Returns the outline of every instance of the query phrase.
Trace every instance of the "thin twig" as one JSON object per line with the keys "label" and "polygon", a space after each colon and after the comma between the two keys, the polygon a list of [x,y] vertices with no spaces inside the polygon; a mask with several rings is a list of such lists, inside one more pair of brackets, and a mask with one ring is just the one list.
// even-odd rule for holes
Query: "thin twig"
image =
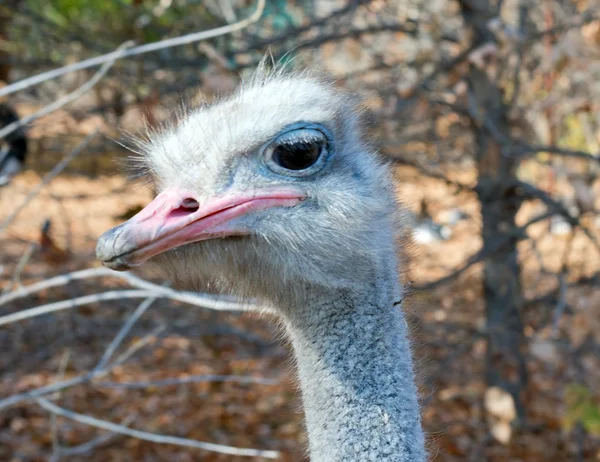
{"label": "thin twig", "polygon": [[37,119],[45,116],[74,101],[92,89],[106,74],[121,54],[125,52],[126,48],[133,45],[133,41],[128,41],[123,44],[115,51],[119,53],[113,59],[107,62],[97,71],[91,79],[74,91],[55,101],[36,112],[12,123],[0,129],[0,139],[4,138],[13,132]]}
{"label": "thin twig", "polygon": [[206,31],[198,32],[147,44],[132,48],[125,51],[118,50],[110,53],[81,61],[73,64],[49,71],[27,78],[4,87],[0,89],[0,97],[7,95],[58,77],[64,74],[97,66],[108,62],[174,47],[212,38],[241,30],[260,19],[265,6],[266,0],[258,0],[255,12],[247,18],[238,22]]}
{"label": "thin twig", "polygon": [[[113,361],[107,369],[110,370],[122,364],[126,361],[138,351],[154,340],[160,333],[166,329],[166,324],[161,324],[147,334],[141,339],[134,343]],[[100,371],[96,376],[97,377],[106,375],[104,371]]]}
{"label": "thin twig", "polygon": [[143,440],[161,444],[170,444],[187,447],[196,448],[219,453],[239,456],[262,457],[274,459],[279,458],[279,451],[263,450],[248,448],[238,448],[231,446],[205,442],[189,439],[153,433],[129,428],[122,425],[81,414],[62,408],[43,398],[36,398],[37,403],[46,410],[56,414],[93,427],[103,429],[112,432],[137,438]]}
{"label": "thin twig", "polygon": [[207,303],[196,294],[188,292],[178,292],[174,290],[158,286],[160,290],[118,290],[108,291],[42,305],[36,307],[23,310],[7,315],[0,317],[0,326],[30,318],[89,304],[104,301],[131,298],[144,298],[148,297],[163,298],[167,298],[176,301],[219,311],[237,311],[244,310],[246,306],[239,304],[214,300]]}
{"label": "thin twig", "polygon": [[22,393],[17,393],[0,400],[0,409],[1,409],[15,405],[27,400],[36,398],[41,396],[85,383],[89,381],[94,377],[90,372],[73,378],[57,382]]}
{"label": "thin twig", "polygon": [[135,389],[139,389],[155,387],[161,387],[179,385],[194,383],[217,382],[230,382],[244,384],[274,385],[280,382],[276,379],[272,379],[259,377],[226,375],[194,375],[175,378],[171,378],[156,380],[129,382],[94,382],[93,386],[98,388]]}
{"label": "thin twig", "polygon": [[[464,106],[437,99],[430,99],[429,101],[434,104],[448,107],[458,114],[460,114],[470,118],[472,122],[477,128],[486,130],[502,147],[502,154],[519,157],[523,157],[527,154],[533,154],[543,152],[560,156],[576,158],[600,163],[600,153],[593,154],[583,151],[561,148],[555,146],[531,145],[519,139],[512,139],[501,132],[489,115],[479,115],[476,105]],[[467,93],[468,98],[471,94]]]}
{"label": "thin twig", "polygon": [[569,23],[565,24],[565,23],[540,31],[526,38],[528,44],[536,44],[543,36],[552,35],[563,33],[571,29],[578,28],[582,26],[598,20],[600,17],[596,8],[590,8],[569,19]]}
{"label": "thin twig", "polygon": [[154,297],[149,297],[140,304],[122,327],[108,347],[105,351],[101,359],[92,372],[96,373],[105,368],[114,353],[123,341],[133,326],[137,321],[154,302],[157,299]]}
{"label": "thin twig", "polygon": [[518,155],[533,154],[543,152],[560,156],[583,159],[600,163],[600,153],[593,154],[588,152],[557,147],[555,146],[533,145],[529,145],[523,142],[515,141],[515,145],[514,148],[508,150],[509,154],[520,156]]}
{"label": "thin twig", "polygon": [[[67,456],[84,455],[96,448],[103,445],[121,435],[113,432],[108,432],[98,436],[85,443],[75,446],[65,448],[65,447],[60,448],[59,457]],[[127,428],[135,419],[136,415],[135,414],[131,414],[119,424]]]}
{"label": "thin twig", "polygon": [[155,294],[154,292],[145,290],[113,290],[74,298],[57,302],[46,304],[32,308],[23,310],[7,315],[0,317],[0,326],[35,317],[93,303],[104,301],[133,298],[141,298],[166,296],[163,294]]}
{"label": "thin twig", "polygon": [[63,390],[71,387],[88,383],[93,380],[106,376],[114,368],[122,364],[134,354],[146,345],[160,333],[166,326],[160,325],[147,334],[139,341],[133,344],[112,363],[103,369],[96,372],[89,372],[70,379],[60,381],[28,391],[12,395],[0,400],[0,409],[12,406],[28,400]]}
{"label": "thin twig", "polygon": [[13,210],[13,211],[0,225],[0,232],[6,229],[19,214],[40,192],[45,186],[49,183],[77,156],[82,153],[98,132],[96,129],[94,132],[89,135],[80,143],[52,169],[34,189],[30,191],[23,202]]}
{"label": "thin twig", "polygon": [[276,35],[267,37],[258,37],[257,40],[248,40],[242,49],[232,51],[227,54],[232,57],[236,54],[241,54],[251,52],[270,47],[276,43],[281,43],[289,39],[297,39],[299,35],[312,29],[332,23],[335,19],[355,11],[360,4],[369,3],[370,0],[350,0],[340,8],[333,11],[325,16],[313,18],[309,23],[299,26],[293,26],[287,28]]}
{"label": "thin twig", "polygon": [[18,263],[12,278],[10,282],[5,289],[4,293],[11,291],[14,287],[18,287],[20,284],[20,277],[23,270],[29,261],[33,253],[37,246],[35,243],[31,243],[27,248]]}
{"label": "thin twig", "polygon": [[384,150],[381,153],[396,163],[412,167],[418,170],[422,174],[428,177],[436,179],[441,181],[461,192],[471,193],[475,193],[476,191],[474,187],[457,181],[451,180],[441,173],[429,169],[417,162],[412,161],[396,154],[393,154]]}
{"label": "thin twig", "polygon": [[[52,454],[48,462],[58,461],[60,458],[59,454],[61,448],[59,439],[58,426],[58,416],[54,413],[50,413],[50,420],[52,440]],[[59,366],[59,376],[61,380],[65,378],[64,377],[70,356],[70,350],[65,350],[61,359]],[[54,399],[58,399],[61,395],[58,392]]]}
{"label": "thin twig", "polygon": [[134,287],[141,289],[165,294],[164,296],[193,305],[216,310],[229,311],[241,311],[253,308],[252,304],[243,302],[233,297],[227,296],[219,296],[175,290],[149,282],[128,272],[118,272],[102,267],[77,271],[58,276],[27,286],[22,287],[10,293],[0,296],[0,306],[16,299],[22,298],[47,289],[66,285],[76,280],[98,277],[113,277],[122,279]]}
{"label": "thin twig", "polygon": [[492,255],[505,245],[512,239],[522,239],[523,235],[530,226],[541,221],[548,219],[555,215],[554,211],[535,217],[521,227],[515,228],[510,232],[504,235],[491,245],[482,247],[479,251],[475,252],[461,267],[449,274],[433,281],[427,282],[418,286],[413,286],[413,290],[430,290],[444,284],[452,281],[462,274],[473,265]]}
{"label": "thin twig", "polygon": [[[559,214],[568,221],[573,228],[579,228],[596,248],[600,253],[600,243],[593,232],[586,226],[582,223],[581,216],[572,216],[566,206],[559,201],[554,199],[544,191],[528,183],[520,181],[516,181],[515,184],[526,196],[539,199],[543,202],[553,211]],[[567,253],[570,249],[570,243],[567,247]]]}

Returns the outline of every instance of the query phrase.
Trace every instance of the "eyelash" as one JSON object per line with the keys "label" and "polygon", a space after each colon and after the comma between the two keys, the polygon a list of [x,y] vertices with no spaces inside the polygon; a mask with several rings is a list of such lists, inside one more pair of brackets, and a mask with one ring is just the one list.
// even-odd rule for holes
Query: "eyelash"
{"label": "eyelash", "polygon": [[[311,176],[322,168],[331,150],[331,139],[322,127],[313,125],[305,125],[284,132],[265,145],[261,150],[261,154],[267,167],[275,173],[295,177]],[[318,151],[309,152],[311,147],[315,147]],[[282,152],[277,153],[277,149],[284,148]],[[306,167],[301,166],[306,161]],[[288,147],[288,153],[284,151]],[[276,154],[280,158],[276,160]],[[308,148],[303,151],[303,147]],[[285,159],[286,154],[289,158]]]}

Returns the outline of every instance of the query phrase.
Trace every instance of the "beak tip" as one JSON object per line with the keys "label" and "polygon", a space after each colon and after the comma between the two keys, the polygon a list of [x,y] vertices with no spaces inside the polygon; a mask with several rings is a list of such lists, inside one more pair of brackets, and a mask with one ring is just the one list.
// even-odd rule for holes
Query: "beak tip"
{"label": "beak tip", "polygon": [[123,260],[124,254],[127,253],[125,247],[121,241],[122,231],[121,226],[109,230],[102,234],[98,240],[97,245],[95,250],[96,258],[102,262],[103,266],[116,271],[125,271],[136,265],[130,264]]}
{"label": "beak tip", "polygon": [[96,258],[103,262],[106,262],[110,260],[114,257],[113,252],[111,250],[114,246],[114,241],[113,230],[109,230],[100,236],[100,238],[98,239],[95,251]]}

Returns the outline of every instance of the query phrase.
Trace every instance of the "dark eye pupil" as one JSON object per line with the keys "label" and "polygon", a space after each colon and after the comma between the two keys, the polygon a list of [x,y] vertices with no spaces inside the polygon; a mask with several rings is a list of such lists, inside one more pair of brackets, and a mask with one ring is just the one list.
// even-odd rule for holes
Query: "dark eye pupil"
{"label": "dark eye pupil", "polygon": [[290,170],[303,170],[313,165],[318,159],[321,153],[322,146],[320,142],[313,141],[311,142],[298,142],[291,144],[281,144],[276,147],[273,152],[272,159],[275,163],[284,168]]}

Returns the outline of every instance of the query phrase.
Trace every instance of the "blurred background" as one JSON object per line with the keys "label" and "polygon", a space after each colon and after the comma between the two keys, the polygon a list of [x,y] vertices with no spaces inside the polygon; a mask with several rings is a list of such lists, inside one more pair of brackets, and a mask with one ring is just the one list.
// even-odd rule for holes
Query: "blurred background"
{"label": "blurred background", "polygon": [[[597,0],[137,0],[5,0],[0,3],[0,245],[0,460],[11,461],[224,461],[267,460],[276,450],[280,461],[306,461],[302,412],[288,349],[271,323],[254,315],[210,309],[212,298],[170,291],[150,266],[124,278],[103,270],[94,258],[95,241],[102,232],[133,215],[150,199],[153,191],[127,177],[120,167],[133,137],[161,127],[183,103],[189,107],[231,91],[267,53],[283,66],[318,67],[361,96],[374,146],[391,162],[414,239],[409,245],[404,278],[412,290],[406,308],[413,339],[431,461],[599,461],[600,453],[600,5]],[[254,448],[242,457],[236,448]]]}

